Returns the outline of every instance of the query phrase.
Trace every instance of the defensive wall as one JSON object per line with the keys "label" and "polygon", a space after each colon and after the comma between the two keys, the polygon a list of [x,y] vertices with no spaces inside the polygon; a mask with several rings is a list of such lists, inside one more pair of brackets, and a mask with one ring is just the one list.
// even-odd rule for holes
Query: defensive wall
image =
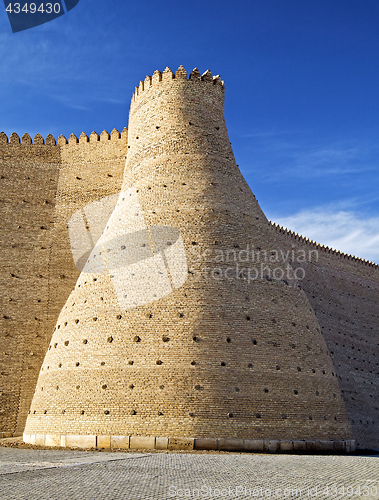
{"label": "defensive wall", "polygon": [[[128,143],[126,131],[59,139],[22,136],[0,134],[1,212],[1,291],[2,297],[0,371],[1,390],[0,433],[21,434],[30,410],[29,441],[68,445],[78,434],[90,444],[125,443],[130,446],[140,438],[158,448],[169,435],[172,442],[200,443],[228,448],[227,436],[251,443],[263,438],[275,448],[292,442],[324,441],[324,449],[339,438],[348,444],[350,423],[359,448],[378,448],[378,265],[326,248],[268,222],[236,166],[223,119],[223,81],[207,72],[202,76],[194,70],[189,78],[181,67],[175,75],[170,71],[156,72],[139,85],[132,98]],[[120,187],[137,192],[147,226],[168,225],[179,229],[184,241],[190,273],[186,284],[160,301],[143,306],[131,314],[120,309],[108,278],[100,274],[91,281],[74,266],[67,227],[71,215],[90,203],[120,191]],[[293,267],[303,267],[305,279],[279,282],[263,277],[248,286],[243,281],[228,283],[204,279],[204,264],[198,256],[205,250],[243,248],[247,247],[288,252],[295,249],[318,250],[318,261],[291,262]],[[54,375],[37,380],[46,353]],[[96,424],[89,430],[87,416]],[[34,407],[30,404],[37,385]],[[220,380],[212,389],[210,380]],[[284,268],[287,258],[278,264]],[[151,107],[152,94],[156,105]]]}
{"label": "defensive wall", "polygon": [[[168,68],[145,79],[136,90],[131,103],[128,130],[128,154],[120,197],[99,244],[89,257],[87,272],[83,271],[60,314],[42,366],[24,433],[25,441],[69,445],[75,435],[86,442],[111,443],[112,436],[131,443],[142,438],[151,443],[177,439],[191,447],[195,443],[228,443],[229,449],[262,439],[280,443],[295,440],[318,441],[320,448],[330,449],[334,441],[345,445],[352,440],[351,428],[334,369],[315,315],[305,294],[294,280],[269,279],[264,275],[250,283],[246,279],[229,280],[226,274],[230,266],[228,262],[217,263],[219,276],[206,277],[206,263],[200,258],[205,252],[249,247],[265,249],[269,252],[279,249],[275,231],[268,222],[235,162],[224,119],[224,86],[219,76],[213,77],[209,70],[202,75],[195,69],[189,76],[181,66],[174,75]],[[156,291],[145,280],[147,267],[139,267],[138,254],[146,266],[163,252],[167,262],[182,244],[190,271],[185,281],[157,300],[150,293],[159,291],[165,271],[170,272],[173,283],[177,269],[166,264],[152,281]],[[117,287],[118,279],[124,284],[122,300],[140,289],[147,294],[133,307],[121,307]],[[182,237],[153,240],[156,228],[174,228]],[[273,263],[267,262],[268,273],[287,264],[283,260]],[[108,273],[96,272],[103,259],[113,270]],[[131,290],[127,285],[136,275],[141,278]],[[154,242],[154,256],[149,257],[150,235]],[[127,247],[136,256],[131,263]]]}
{"label": "defensive wall", "polygon": [[[355,439],[359,448],[379,448],[379,267],[376,263],[347,254],[320,244],[278,225],[274,224],[282,249],[288,253],[289,261],[293,267],[304,269],[304,277],[300,284],[313,308],[319,323],[336,371],[344,400],[351,420]],[[308,257],[315,249],[317,254],[313,253]],[[306,255],[304,260],[300,255]]]}
{"label": "defensive wall", "polygon": [[1,304],[0,327],[1,348],[0,353],[0,435],[22,434],[41,365],[51,338],[56,320],[79,275],[73,263],[67,229],[67,223],[72,213],[102,196],[115,193],[119,190],[125,163],[127,140],[126,128],[121,134],[115,130],[109,135],[105,130],[100,137],[94,132],[89,138],[83,133],[78,140],[73,134],[68,141],[61,135],[57,143],[51,134],[45,139],[38,133],[33,141],[27,133],[21,139],[14,133],[8,138],[4,133],[0,133],[0,164],[1,200],[0,211],[1,225],[0,284]]}

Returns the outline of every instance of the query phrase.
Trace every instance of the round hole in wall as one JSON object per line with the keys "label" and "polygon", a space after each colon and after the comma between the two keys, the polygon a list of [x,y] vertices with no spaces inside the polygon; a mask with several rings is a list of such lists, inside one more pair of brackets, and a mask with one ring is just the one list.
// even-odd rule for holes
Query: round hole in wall
{"label": "round hole in wall", "polygon": [[226,340],[227,343],[230,343],[231,341],[232,340],[228,337]]}
{"label": "round hole in wall", "polygon": [[84,415],[85,413],[85,411],[83,409],[81,412],[81,415]]}
{"label": "round hole in wall", "polygon": [[110,343],[114,342],[113,341],[113,337],[111,336],[107,338],[107,342]]}
{"label": "round hole in wall", "polygon": [[97,321],[98,318],[97,317],[93,317],[93,321]]}
{"label": "round hole in wall", "polygon": [[79,323],[79,319],[75,319],[75,323],[78,324]]}
{"label": "round hole in wall", "polygon": [[116,317],[118,320],[122,319],[122,316],[121,315],[117,315]]}
{"label": "round hole in wall", "polygon": [[293,391],[296,396],[298,394],[298,390],[295,390]]}
{"label": "round hole in wall", "polygon": [[168,342],[169,341],[169,337],[168,337],[164,335],[162,337],[162,341],[164,342]]}
{"label": "round hole in wall", "polygon": [[276,367],[276,370],[280,370],[280,366],[278,364]]}
{"label": "round hole in wall", "polygon": [[158,365],[162,365],[163,362],[161,360],[157,360],[156,363]]}
{"label": "round hole in wall", "polygon": [[228,418],[233,418],[233,413],[229,413],[227,414]]}
{"label": "round hole in wall", "polygon": [[66,346],[70,345],[69,344],[69,341],[65,341],[64,344]]}
{"label": "round hole in wall", "polygon": [[223,362],[221,362],[221,366],[226,366],[226,364],[223,360]]}
{"label": "round hole in wall", "polygon": [[133,389],[135,386],[132,384],[130,384],[129,387],[131,389]]}
{"label": "round hole in wall", "polygon": [[105,385],[104,383],[102,386],[102,389],[106,389],[107,387],[106,383]]}
{"label": "round hole in wall", "polygon": [[257,341],[255,340],[251,341],[253,342],[253,345],[257,345]]}
{"label": "round hole in wall", "polygon": [[83,341],[83,344],[87,344],[88,342],[87,338],[86,340],[85,338]]}
{"label": "round hole in wall", "polygon": [[134,342],[140,342],[140,337],[138,336],[134,336],[133,339]]}
{"label": "round hole in wall", "polygon": [[76,363],[77,368],[80,364],[79,362],[76,362]]}
{"label": "round hole in wall", "polygon": [[189,363],[193,366],[196,365],[196,361],[191,361],[191,363]]}
{"label": "round hole in wall", "polygon": [[162,391],[164,389],[164,385],[160,385],[159,387]]}
{"label": "round hole in wall", "polygon": [[77,384],[76,389],[79,389],[80,387],[80,385],[78,385]]}
{"label": "round hole in wall", "polygon": [[109,413],[109,410],[105,410],[104,413],[105,415],[109,415],[110,411]]}
{"label": "round hole in wall", "polygon": [[129,365],[133,365],[134,363],[134,361],[130,360],[128,362]]}
{"label": "round hole in wall", "polygon": [[105,363],[103,360],[100,364],[102,365],[100,366],[104,366],[105,364]]}

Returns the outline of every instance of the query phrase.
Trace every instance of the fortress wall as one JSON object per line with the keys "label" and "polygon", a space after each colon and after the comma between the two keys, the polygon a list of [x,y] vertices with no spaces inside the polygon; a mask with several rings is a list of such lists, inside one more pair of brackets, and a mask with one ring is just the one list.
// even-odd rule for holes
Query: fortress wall
{"label": "fortress wall", "polygon": [[[341,253],[315,243],[281,227],[275,226],[278,236],[283,247],[287,251],[303,249],[309,256],[309,250],[318,250],[318,261],[314,254],[309,262],[296,262],[295,267],[303,267],[305,276],[300,285],[306,293],[321,326],[322,332],[334,364],[343,396],[352,424],[355,439],[359,448],[379,448],[379,265]],[[295,262],[300,254],[295,252]]]}
{"label": "fortress wall", "polygon": [[[1,344],[0,357],[0,388],[1,396],[0,419],[0,432],[22,432],[23,428],[17,428],[17,419],[22,398],[21,387],[25,380],[35,380],[45,353],[47,337],[51,334],[46,328],[47,313],[49,306],[49,265],[51,242],[51,229],[53,225],[55,198],[59,175],[60,151],[54,140],[44,146],[42,137],[36,137],[33,146],[29,136],[24,136],[22,145],[16,134],[12,134],[9,144],[5,134],[0,134],[0,171],[1,175],[0,214],[1,221],[0,256],[0,294],[1,298],[0,331]],[[29,393],[29,400],[34,389],[33,384],[26,383],[22,390]]]}
{"label": "fortress wall", "polygon": [[[61,443],[60,435],[91,435],[109,441],[111,436],[142,436],[194,438],[299,439],[339,440],[350,439],[351,429],[334,370],[316,318],[304,293],[292,282],[262,278],[249,283],[244,278],[228,279],[225,274],[230,262],[214,264],[220,275],[206,276],[203,252],[250,247],[263,247],[269,252],[277,246],[276,233],[269,224],[235,163],[223,116],[223,86],[220,79],[193,71],[188,79],[184,69],[180,67],[175,76],[168,69],[141,83],[132,100],[129,127],[128,157],[119,209],[104,235],[103,244],[91,257],[91,264],[102,253],[120,258],[112,273],[82,273],[60,314],[42,367],[25,429],[26,439],[32,441],[48,435],[51,442]],[[156,287],[152,290],[158,295],[161,285],[147,267],[148,255],[140,248],[151,249],[145,231],[145,223],[151,234],[156,226],[168,226],[180,232],[190,271],[185,282],[155,299],[152,295],[130,307],[122,307],[114,285],[120,275],[125,295],[146,289],[142,278],[148,276]],[[130,264],[121,254],[131,240],[134,244],[131,253],[141,256],[132,271],[144,274],[136,283],[127,273]],[[178,244],[168,235],[162,240],[167,249]],[[161,275],[165,276],[166,267],[160,267]],[[126,199],[137,200],[129,206]]]}
{"label": "fortress wall", "polygon": [[[0,197],[1,229],[0,244],[1,248],[0,287],[1,298],[0,335],[2,347],[0,354],[0,388],[1,396],[0,419],[0,433],[22,434],[39,372],[59,313],[74,285],[79,274],[73,263],[67,228],[68,219],[76,210],[100,197],[115,193],[120,189],[126,154],[127,133],[114,131],[111,138],[105,131],[100,138],[94,133],[89,143],[82,135],[79,141],[71,136],[69,143],[61,136],[57,146],[53,137],[48,135],[45,145],[42,136],[37,135],[33,142],[27,134],[23,136],[21,145],[17,134],[11,134],[10,143],[4,133],[0,135],[0,153],[1,193]],[[82,184],[76,177],[84,178]]]}

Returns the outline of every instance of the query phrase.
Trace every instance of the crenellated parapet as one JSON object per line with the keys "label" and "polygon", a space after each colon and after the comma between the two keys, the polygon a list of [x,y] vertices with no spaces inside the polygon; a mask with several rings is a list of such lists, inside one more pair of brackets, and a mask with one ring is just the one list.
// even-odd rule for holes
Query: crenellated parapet
{"label": "crenellated parapet", "polygon": [[126,126],[121,133],[116,129],[112,130],[110,135],[105,129],[99,136],[94,130],[88,137],[83,131],[78,138],[75,134],[71,134],[68,139],[63,135],[58,136],[58,145],[63,146],[70,145],[68,146],[77,145],[80,147],[81,144],[94,143],[107,143],[108,141],[114,143],[117,141],[121,141],[123,143],[127,143],[128,136],[128,132]]}
{"label": "crenellated parapet", "polygon": [[128,132],[126,126],[121,133],[116,129],[113,129],[110,135],[105,129],[100,136],[95,132],[92,132],[89,138],[83,131],[78,139],[75,134],[71,134],[68,140],[62,135],[59,136],[57,142],[52,134],[48,134],[45,139],[39,133],[34,136],[33,140],[28,133],[23,134],[21,138],[19,136],[15,131],[9,137],[3,132],[0,133],[0,146],[60,146],[88,143],[106,142],[109,141],[113,142],[118,141],[127,142]]}
{"label": "crenellated parapet", "polygon": [[140,81],[139,86],[136,86],[131,101],[131,109],[137,100],[148,91],[159,89],[160,86],[171,85],[176,85],[180,82],[186,81],[190,85],[195,85],[203,90],[208,89],[210,92],[212,88],[217,88],[224,92],[224,81],[222,81],[219,75],[213,76],[209,69],[201,75],[197,68],[193,69],[188,76],[184,66],[180,65],[175,74],[168,66],[163,72],[156,70],[152,76],[147,75],[144,81]]}
{"label": "crenellated parapet", "polygon": [[293,239],[311,246],[315,249],[336,255],[342,259],[346,259],[357,262],[361,263],[361,264],[379,269],[379,265],[374,262],[349,254],[343,252],[324,245],[317,242],[301,235],[293,231],[271,221],[269,222],[277,231],[286,235]]}
{"label": "crenellated parapet", "polygon": [[36,134],[33,141],[28,133],[23,134],[22,138],[20,139],[19,135],[15,132],[12,133],[9,138],[4,132],[0,132],[0,146],[10,145],[11,146],[20,145],[24,146],[37,145],[55,146],[56,142],[55,138],[50,134],[48,134],[45,141],[41,134]]}

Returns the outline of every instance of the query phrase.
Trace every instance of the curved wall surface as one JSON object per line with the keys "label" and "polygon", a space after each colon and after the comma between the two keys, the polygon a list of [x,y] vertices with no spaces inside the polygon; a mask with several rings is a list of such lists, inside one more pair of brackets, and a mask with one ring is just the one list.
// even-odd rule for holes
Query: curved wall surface
{"label": "curved wall surface", "polygon": [[[132,443],[142,439],[147,447],[154,447],[166,439],[183,443],[227,441],[230,447],[242,447],[241,443],[264,439],[269,442],[318,441],[319,449],[330,449],[332,441],[341,442],[352,438],[351,427],[332,362],[313,310],[280,254],[276,232],[267,220],[235,163],[223,116],[224,88],[220,78],[194,70],[188,78],[181,66],[175,75],[168,69],[145,79],[136,90],[131,103],[127,160],[122,189],[116,207],[59,316],[39,377],[24,434],[25,441],[68,445],[75,443],[98,445],[111,443],[111,437]],[[249,274],[243,252],[254,251],[265,257],[263,266]]]}
{"label": "curved wall surface", "polygon": [[[379,265],[325,247],[284,229],[279,226],[275,226],[282,247],[287,253],[295,250],[293,266],[304,269],[304,277],[299,284],[305,292],[315,312],[334,365],[347,409],[351,420],[355,439],[359,448],[379,448]],[[300,251],[308,257],[303,263]]]}

